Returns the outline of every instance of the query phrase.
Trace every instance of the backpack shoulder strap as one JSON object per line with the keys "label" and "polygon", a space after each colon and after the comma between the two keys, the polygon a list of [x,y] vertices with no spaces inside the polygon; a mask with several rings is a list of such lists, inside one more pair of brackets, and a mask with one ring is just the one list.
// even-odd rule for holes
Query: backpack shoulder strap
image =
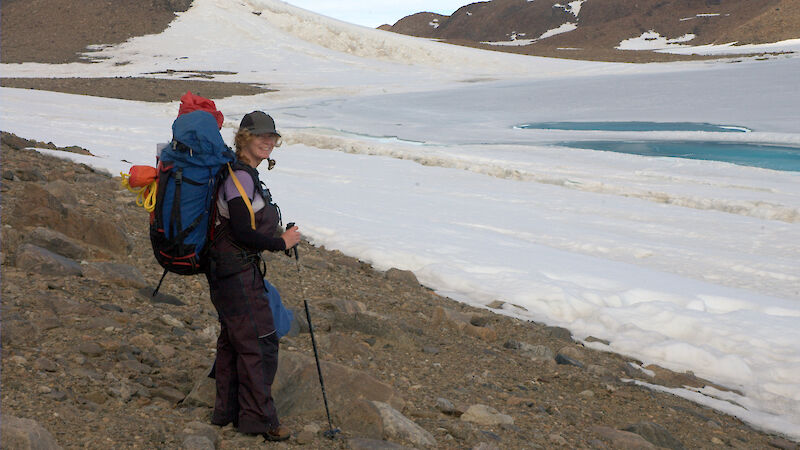
{"label": "backpack shoulder strap", "polygon": [[254,212],[249,197],[245,192],[240,182],[231,167],[230,163],[228,163],[227,166],[229,174],[241,196],[244,201],[250,215],[251,227],[254,230],[256,230],[255,219]]}

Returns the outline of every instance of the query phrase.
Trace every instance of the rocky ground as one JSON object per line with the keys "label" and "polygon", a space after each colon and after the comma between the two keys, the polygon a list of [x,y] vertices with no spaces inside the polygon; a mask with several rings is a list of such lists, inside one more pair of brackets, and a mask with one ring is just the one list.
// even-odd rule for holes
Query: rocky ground
{"label": "rocky ground", "polygon": [[[346,448],[593,448],[798,448],[794,443],[754,430],[736,419],[672,396],[638,387],[626,380],[635,379],[671,386],[708,384],[690,374],[676,374],[653,366],[642,371],[637,361],[588,349],[572,339],[568,330],[512,319],[497,312],[514,306],[495,303],[495,310],[476,309],[439,296],[417,283],[413,274],[395,269],[382,273],[359,260],[302,243],[300,265],[282,254],[267,255],[268,276],[296,312],[295,330],[281,342],[281,362],[274,392],[283,421],[293,430],[292,439],[275,447]],[[51,443],[66,448],[262,448],[264,439],[209,425],[214,383],[206,377],[213,358],[218,323],[203,278],[168,275],[157,298],[149,294],[162,273],[151,254],[147,234],[148,216],[117,178],[25,148],[49,146],[4,133],[2,144],[2,448],[25,448],[24,443]],[[333,424],[342,431],[334,441],[322,436],[328,428],[306,322],[302,320],[301,299],[308,299],[321,355]],[[84,152],[74,146],[63,151]]]}

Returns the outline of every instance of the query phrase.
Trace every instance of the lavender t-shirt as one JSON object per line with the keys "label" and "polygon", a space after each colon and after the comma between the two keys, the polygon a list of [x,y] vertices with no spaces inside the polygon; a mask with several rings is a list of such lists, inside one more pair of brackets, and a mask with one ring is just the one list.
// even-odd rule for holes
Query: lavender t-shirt
{"label": "lavender t-shirt", "polygon": [[[217,200],[219,215],[229,219],[230,216],[227,202],[242,196],[236,186],[232,177],[228,177],[222,186],[221,193]],[[234,174],[238,180],[251,201],[254,213],[262,209],[265,205],[263,198],[259,195],[254,198],[255,190],[252,177],[245,170],[235,170]]]}

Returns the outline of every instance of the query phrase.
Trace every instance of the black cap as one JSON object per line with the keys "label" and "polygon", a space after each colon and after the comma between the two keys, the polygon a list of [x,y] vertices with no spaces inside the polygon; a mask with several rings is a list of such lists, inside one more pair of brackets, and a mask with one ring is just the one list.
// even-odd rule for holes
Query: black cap
{"label": "black cap", "polygon": [[261,111],[253,111],[253,112],[246,114],[241,121],[240,125],[240,129],[243,128],[247,129],[251,133],[256,135],[269,134],[274,134],[280,137],[280,133],[276,132],[274,121],[272,117]]}

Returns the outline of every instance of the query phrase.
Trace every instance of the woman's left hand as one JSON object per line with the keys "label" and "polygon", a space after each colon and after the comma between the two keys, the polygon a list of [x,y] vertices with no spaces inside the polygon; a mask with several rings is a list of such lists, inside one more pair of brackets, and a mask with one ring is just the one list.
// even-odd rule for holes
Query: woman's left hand
{"label": "woman's left hand", "polygon": [[290,249],[297,245],[300,241],[301,237],[298,226],[294,226],[284,232],[281,236],[284,240],[286,249]]}

